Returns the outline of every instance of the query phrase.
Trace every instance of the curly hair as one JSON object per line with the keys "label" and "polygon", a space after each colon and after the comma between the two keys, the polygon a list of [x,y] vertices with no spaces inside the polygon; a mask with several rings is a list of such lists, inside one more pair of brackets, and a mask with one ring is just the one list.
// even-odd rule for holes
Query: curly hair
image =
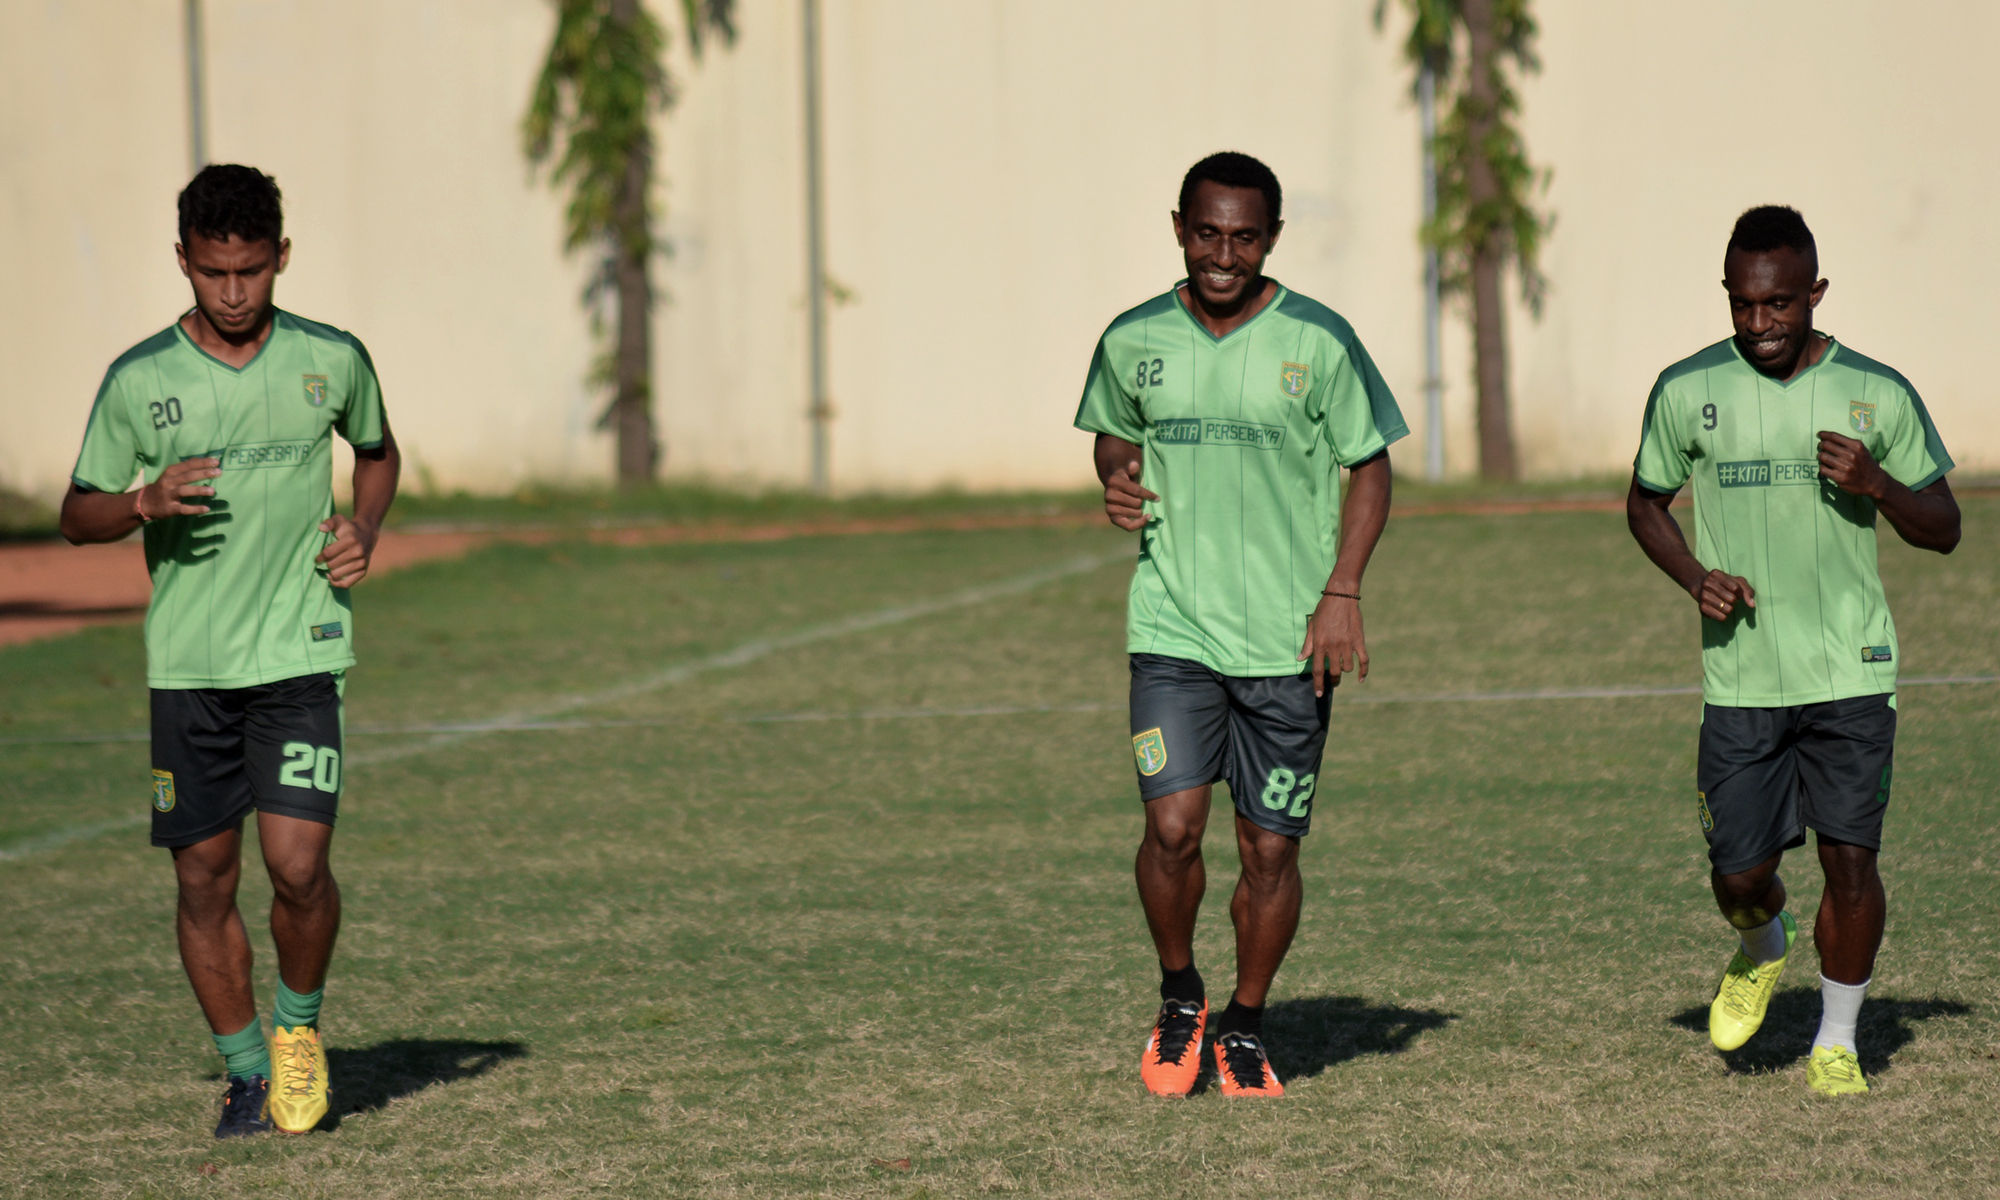
{"label": "curly hair", "polygon": [[1190,207],[1199,182],[1210,181],[1227,187],[1253,189],[1261,192],[1266,202],[1268,223],[1273,230],[1277,227],[1281,219],[1282,192],[1278,179],[1268,166],[1252,156],[1236,152],[1219,152],[1200,160],[1185,175],[1179,195],[1179,210],[1185,214]]}
{"label": "curly hair", "polygon": [[251,167],[231,164],[212,164],[202,169],[178,196],[179,237],[184,246],[193,232],[215,240],[226,240],[231,234],[245,241],[269,240],[275,248],[282,241],[282,196],[274,179]]}

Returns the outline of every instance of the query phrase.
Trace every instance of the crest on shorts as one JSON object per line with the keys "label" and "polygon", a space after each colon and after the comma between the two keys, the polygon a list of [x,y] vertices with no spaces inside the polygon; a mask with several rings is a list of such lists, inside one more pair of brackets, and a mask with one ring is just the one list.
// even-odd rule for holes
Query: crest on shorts
{"label": "crest on shorts", "polygon": [[1708,833],[1714,831],[1714,821],[1711,813],[1707,805],[1705,792],[1698,792],[1698,815],[1701,827],[1704,833]]}
{"label": "crest on shorts", "polygon": [[162,813],[170,812],[174,807],[176,800],[174,777],[170,771],[154,768],[152,771],[153,805],[156,810]]}
{"label": "crest on shorts", "polygon": [[1866,433],[1875,428],[1875,405],[1856,401],[1850,403],[1849,418],[1851,429],[1857,433]]}
{"label": "crest on shorts", "polygon": [[308,403],[314,407],[323,407],[327,400],[327,377],[322,375],[307,374],[303,376],[305,396]]}
{"label": "crest on shorts", "polygon": [[1157,727],[1134,736],[1132,740],[1138,769],[1141,775],[1149,777],[1156,775],[1165,767],[1168,757],[1161,730]]}
{"label": "crest on shorts", "polygon": [[1309,369],[1308,365],[1291,362],[1282,362],[1280,376],[1281,386],[1287,395],[1293,397],[1300,396],[1306,391],[1309,379]]}

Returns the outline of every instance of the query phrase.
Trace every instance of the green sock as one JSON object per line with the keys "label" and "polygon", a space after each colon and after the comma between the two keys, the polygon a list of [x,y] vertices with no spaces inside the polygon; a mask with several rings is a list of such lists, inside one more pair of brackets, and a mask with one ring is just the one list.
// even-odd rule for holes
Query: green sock
{"label": "green sock", "polygon": [[272,1071],[268,1048],[259,1020],[254,1020],[243,1029],[230,1035],[212,1034],[213,1041],[225,1060],[227,1073],[233,1078],[247,1078],[256,1074],[270,1078]]}
{"label": "green sock", "polygon": [[294,1030],[304,1027],[316,1028],[324,993],[324,987],[307,994],[294,993],[280,978],[277,984],[274,1012],[274,1026]]}

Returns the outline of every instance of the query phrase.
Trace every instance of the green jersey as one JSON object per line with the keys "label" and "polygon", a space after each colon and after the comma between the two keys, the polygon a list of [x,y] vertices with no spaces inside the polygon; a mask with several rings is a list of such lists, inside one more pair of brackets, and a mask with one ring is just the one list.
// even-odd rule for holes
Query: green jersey
{"label": "green jersey", "polygon": [[198,348],[177,323],[136,346],[112,363],[95,401],[72,479],[86,489],[120,493],[137,475],[150,484],[170,465],[194,456],[221,460],[209,514],[156,520],[144,527],[144,545],[154,587],[145,627],[150,687],[163,689],[240,688],[345,668],[354,662],[349,594],[332,586],[315,556],[334,539],[317,527],[332,513],[331,434],[336,430],[359,449],[379,446],[384,438],[384,415],[378,382],[368,354],[356,337],[278,310],[268,338],[254,359],[239,371]]}
{"label": "green jersey", "polygon": [[1176,288],[1117,317],[1099,340],[1075,421],[1076,428],[1121,438],[1143,448],[1141,484],[1162,498],[1145,504],[1147,518],[1128,602],[1128,650],[1195,660],[1222,674],[1247,677],[1296,675],[1306,626],[1336,561],[1340,468],[1366,461],[1409,432],[1395,400],[1349,323],[1321,304],[1281,287],[1255,317],[1218,339],[1186,309]]}
{"label": "green jersey", "polygon": [[1648,400],[1635,473],[1641,486],[1671,494],[1693,477],[1697,557],[1704,566],[1746,579],[1755,591],[1755,607],[1739,606],[1727,622],[1703,619],[1704,696],[1709,704],[1733,707],[1785,707],[1895,692],[1898,641],[1878,572],[1875,504],[1819,478],[1818,431],[1827,430],[1860,440],[1888,475],[1915,490],[1934,484],[1954,466],[1914,388],[1899,373],[1830,339],[1819,361],[1783,383],[1755,371],[1730,338],[1676,364],[1661,374]]}

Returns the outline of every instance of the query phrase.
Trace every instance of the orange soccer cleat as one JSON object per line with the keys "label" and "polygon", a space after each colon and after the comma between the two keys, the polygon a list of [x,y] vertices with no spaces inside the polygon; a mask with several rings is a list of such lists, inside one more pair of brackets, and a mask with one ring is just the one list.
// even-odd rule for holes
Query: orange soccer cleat
{"label": "orange soccer cleat", "polygon": [[1255,1035],[1238,1032],[1222,1034],[1215,1044],[1215,1056],[1222,1094],[1227,1097],[1278,1097],[1284,1095],[1284,1089],[1271,1067],[1260,1039]]}
{"label": "orange soccer cleat", "polygon": [[1202,1041],[1208,1013],[1208,1003],[1168,1000],[1163,1003],[1142,1056],[1141,1075],[1147,1089],[1157,1095],[1184,1096],[1192,1091],[1200,1070]]}

